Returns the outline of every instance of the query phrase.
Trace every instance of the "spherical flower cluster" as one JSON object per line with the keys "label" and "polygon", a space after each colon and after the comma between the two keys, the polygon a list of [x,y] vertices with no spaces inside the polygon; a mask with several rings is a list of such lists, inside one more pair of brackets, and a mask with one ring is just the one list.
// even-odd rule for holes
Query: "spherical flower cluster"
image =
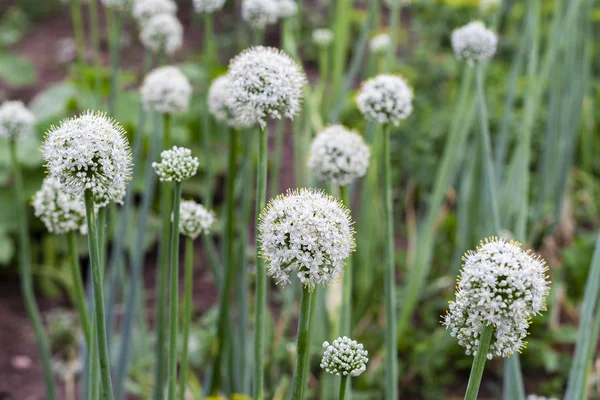
{"label": "spherical flower cluster", "polygon": [[166,13],[162,13],[153,16],[143,23],[140,35],[140,39],[143,45],[149,50],[156,53],[163,51],[167,54],[172,54],[182,46],[183,40],[183,27],[177,18],[173,15]]}
{"label": "spherical flower cluster", "polygon": [[386,52],[390,46],[390,36],[386,33],[382,33],[375,36],[370,40],[369,44],[369,48],[372,53],[377,54],[381,54]]}
{"label": "spherical flower cluster", "polygon": [[209,233],[211,227],[214,222],[214,215],[200,204],[193,201],[182,201],[180,207],[180,215],[179,230],[182,235],[188,236],[193,239],[195,239],[201,234],[205,233],[205,234]]}
{"label": "spherical flower cluster", "polygon": [[253,29],[265,29],[265,27],[276,23],[280,15],[280,8],[277,0],[242,0],[242,16],[243,20],[250,24]]}
{"label": "spherical flower cluster", "polygon": [[549,398],[549,397],[534,395],[536,394],[531,394],[527,396],[527,400],[558,400],[557,398],[553,397]]}
{"label": "spherical flower cluster", "polygon": [[268,274],[284,285],[290,282],[290,275],[295,274],[304,286],[312,289],[317,284],[328,284],[339,277],[346,260],[355,247],[354,232],[348,209],[339,201],[318,190],[308,189],[301,189],[288,192],[271,200],[259,217],[259,234],[261,254],[268,264]]}
{"label": "spherical flower cluster", "polygon": [[503,357],[509,357],[524,347],[530,319],[545,309],[545,298],[549,291],[549,284],[545,275],[546,268],[543,260],[520,248],[520,243],[503,239],[491,238],[480,244],[476,251],[468,251],[463,258],[464,264],[457,284],[456,301],[449,302],[449,310],[443,322],[451,331],[451,335],[457,338],[460,345],[464,347],[468,355],[477,353],[478,339],[485,326],[493,325],[493,336],[487,357],[491,359],[493,355]]}
{"label": "spherical flower cluster", "polygon": [[306,81],[306,77],[301,67],[290,57],[280,50],[269,47],[257,46],[244,51],[231,61],[228,74],[231,80],[231,96],[233,100],[233,106],[236,110],[240,120],[250,123],[258,122],[263,130],[266,126],[267,118],[280,118],[284,116],[291,119],[299,111],[303,93],[302,89]]}
{"label": "spherical flower cluster", "polygon": [[44,179],[42,186],[35,195],[33,201],[34,214],[42,221],[50,233],[59,234],[63,234],[72,231],[79,230],[82,234],[86,232],[86,214],[84,202],[81,196],[73,197],[63,190],[58,182],[52,178],[49,177]]}
{"label": "spherical flower cluster", "polygon": [[466,60],[470,63],[477,61],[484,61],[489,59],[495,54],[497,46],[497,38],[496,34],[486,28],[482,22],[475,21],[456,29],[452,32],[451,41],[454,52],[457,58]]}
{"label": "spherical flower cluster", "polygon": [[325,351],[320,366],[331,374],[339,376],[358,376],[366,370],[366,364],[368,361],[368,352],[363,349],[363,345],[345,336],[339,337],[330,345],[326,340],[323,344]]}
{"label": "spherical flower cluster", "polygon": [[406,119],[412,112],[413,108],[412,104],[413,92],[404,79],[398,76],[382,74],[368,80],[363,83],[357,98],[357,102],[359,109],[366,119],[371,120],[380,124],[392,124],[395,126],[399,125],[400,121]]}
{"label": "spherical flower cluster", "polygon": [[308,165],[312,169],[319,180],[342,186],[348,185],[358,178],[364,176],[369,164],[370,151],[363,139],[357,132],[349,130],[340,125],[334,125],[327,128],[322,132],[316,136],[312,143]]}
{"label": "spherical flower cluster", "polygon": [[137,0],[133,3],[132,14],[135,20],[141,25],[153,17],[158,15],[165,14],[175,15],[177,11],[177,4],[172,0]]}
{"label": "spherical flower cluster", "polygon": [[170,150],[161,151],[161,163],[153,162],[152,166],[157,174],[161,182],[181,182],[190,178],[196,174],[199,164],[197,157],[192,157],[190,149],[175,146]]}
{"label": "spherical flower cluster", "polygon": [[254,123],[250,121],[243,121],[238,118],[236,113],[237,109],[233,106],[233,102],[231,96],[231,82],[228,75],[224,75],[214,79],[209,88],[208,95],[208,104],[210,113],[215,117],[215,119],[228,125],[236,129],[243,129],[251,127]]}
{"label": "spherical flower cluster", "polygon": [[18,101],[5,101],[0,107],[0,138],[6,138],[12,140],[17,140],[28,136],[32,134],[36,119],[34,115],[28,110],[22,102]]}
{"label": "spherical flower cluster", "polygon": [[123,9],[128,5],[129,1],[127,0],[100,0],[103,6],[108,8]]}
{"label": "spherical flower cluster", "polygon": [[332,31],[328,29],[324,28],[319,28],[312,31],[312,39],[316,46],[324,48],[329,47],[333,41],[334,36]]}
{"label": "spherical flower cluster", "polygon": [[225,0],[193,0],[193,4],[194,8],[197,13],[213,13],[222,9],[225,3]]}
{"label": "spherical flower cluster", "polygon": [[289,18],[295,16],[298,11],[298,7],[297,3],[293,0],[277,0],[279,10],[278,14],[278,18],[283,19]]}
{"label": "spherical flower cluster", "polygon": [[192,88],[190,83],[184,74],[176,66],[164,66],[156,69],[150,72],[145,78],[141,90],[141,98],[145,109],[159,112],[172,114],[183,113],[188,110],[192,92]]}
{"label": "spherical flower cluster", "polygon": [[87,190],[91,191],[96,203],[120,202],[124,194],[132,172],[132,161],[129,143],[125,137],[123,128],[116,122],[100,112],[93,112],[89,111],[77,117],[63,120],[58,127],[51,127],[41,148],[43,157],[47,162],[46,166],[51,177],[58,181],[63,188],[74,197],[80,196]]}

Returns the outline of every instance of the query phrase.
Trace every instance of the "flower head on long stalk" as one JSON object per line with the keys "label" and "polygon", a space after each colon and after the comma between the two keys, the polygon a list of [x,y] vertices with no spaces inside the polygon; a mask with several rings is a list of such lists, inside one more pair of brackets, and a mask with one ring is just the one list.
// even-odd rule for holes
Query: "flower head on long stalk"
{"label": "flower head on long stalk", "polygon": [[345,336],[336,338],[331,344],[326,341],[322,344],[325,351],[320,364],[321,368],[325,369],[328,373],[339,376],[358,376],[366,370],[366,364],[368,361],[368,352],[363,349],[363,345]]}
{"label": "flower head on long stalk", "polygon": [[207,99],[210,113],[215,117],[215,119],[226,124],[235,129],[243,129],[248,128],[254,125],[254,122],[241,120],[236,113],[238,109],[234,107],[231,95],[231,81],[228,75],[224,75],[214,79],[209,88]]}
{"label": "flower head on long stalk", "polygon": [[334,37],[333,33],[330,29],[324,28],[319,28],[312,31],[312,40],[314,44],[318,47],[325,48],[329,47],[333,41]]}
{"label": "flower head on long stalk", "polygon": [[170,150],[166,150],[161,153],[161,163],[154,162],[152,166],[157,174],[161,182],[181,182],[190,178],[196,174],[199,164],[198,158],[192,156],[190,149],[175,146]]}
{"label": "flower head on long stalk", "polygon": [[380,124],[391,124],[395,126],[399,125],[400,121],[406,119],[412,112],[413,108],[412,104],[413,92],[404,79],[399,76],[382,74],[368,80],[363,83],[356,100],[359,109],[366,119],[373,121]]}
{"label": "flower head on long stalk", "polygon": [[484,61],[489,59],[495,54],[498,40],[495,33],[485,28],[484,24],[479,21],[475,21],[454,30],[451,37],[452,47],[457,58],[466,60],[471,64],[477,61]]}
{"label": "flower head on long stalk", "polygon": [[33,200],[34,213],[44,224],[49,232],[56,234],[63,234],[72,231],[79,231],[84,235],[87,230],[85,210],[85,205],[81,196],[73,197],[62,189],[60,184],[50,176],[43,180],[42,186],[36,193]]}
{"label": "flower head on long stalk", "polygon": [[297,3],[293,0],[277,0],[278,8],[278,18],[283,19],[290,18],[296,15],[298,11],[298,7]]}
{"label": "flower head on long stalk", "polygon": [[371,53],[376,54],[385,54],[388,50],[391,44],[390,37],[388,33],[381,33],[370,39],[369,45],[369,49]]}
{"label": "flower head on long stalk", "polygon": [[155,53],[159,53],[163,51],[167,54],[172,54],[182,46],[183,42],[183,28],[176,16],[166,13],[155,15],[143,23],[140,34],[140,39],[143,45],[149,50]]}
{"label": "flower head on long stalk", "polygon": [[150,72],[145,78],[141,90],[142,103],[147,110],[152,110],[160,113],[177,114],[186,112],[188,110],[192,91],[192,87],[185,75],[176,66],[164,66],[156,69]]}
{"label": "flower head on long stalk", "polygon": [[242,18],[254,29],[264,29],[269,25],[275,24],[279,18],[280,14],[280,10],[278,0],[242,0]]}
{"label": "flower head on long stalk", "polygon": [[5,138],[13,140],[17,140],[31,135],[36,121],[35,117],[21,101],[5,101],[0,107],[0,138]]}
{"label": "flower head on long stalk", "polygon": [[290,275],[295,274],[304,286],[312,289],[317,284],[327,285],[337,279],[341,273],[346,260],[355,247],[354,231],[348,209],[339,201],[319,190],[311,189],[301,189],[290,191],[271,200],[259,217],[259,235],[261,255],[268,265],[268,274],[284,285],[290,282]]}
{"label": "flower head on long stalk", "polygon": [[215,220],[213,213],[209,211],[203,206],[193,201],[182,201],[180,207],[180,215],[179,230],[181,234],[189,237],[195,239],[201,234],[208,234]]}
{"label": "flower head on long stalk", "polygon": [[317,178],[322,181],[344,186],[349,184],[356,179],[365,175],[369,163],[370,151],[363,139],[357,132],[348,129],[340,125],[334,125],[327,128],[316,136],[311,145],[310,156],[308,160],[308,165],[314,172]]}
{"label": "flower head on long stalk", "polygon": [[225,0],[193,0],[194,10],[198,13],[213,13],[222,9],[225,3]]}
{"label": "flower head on long stalk", "polygon": [[519,351],[526,345],[524,339],[527,335],[530,319],[546,309],[545,299],[549,291],[549,283],[545,274],[547,268],[543,260],[520,247],[520,243],[499,238],[488,238],[476,250],[467,252],[463,258],[464,264],[457,283],[456,300],[449,303],[449,310],[444,319],[443,323],[466,350],[466,354],[475,354],[478,346],[478,339],[485,326],[494,325],[494,330],[488,356],[510,357],[514,352]]}
{"label": "flower head on long stalk", "polygon": [[155,16],[163,14],[176,15],[177,9],[177,4],[172,0],[135,0],[132,9],[132,14],[134,18],[139,24],[143,24],[150,19]]}

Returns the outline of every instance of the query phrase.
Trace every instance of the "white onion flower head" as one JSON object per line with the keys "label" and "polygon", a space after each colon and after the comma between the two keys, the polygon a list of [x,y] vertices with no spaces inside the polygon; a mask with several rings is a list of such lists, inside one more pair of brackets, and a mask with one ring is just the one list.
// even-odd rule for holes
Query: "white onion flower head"
{"label": "white onion flower head", "polygon": [[132,14],[134,18],[139,24],[143,24],[150,19],[155,16],[163,14],[176,15],[177,9],[177,4],[172,0],[135,0],[132,9]]}
{"label": "white onion flower head", "polygon": [[527,396],[527,400],[558,400],[558,399],[554,397],[550,397],[540,396],[533,394],[531,394]]}
{"label": "white onion flower head", "polygon": [[242,19],[248,23],[253,29],[264,29],[268,26],[276,23],[280,16],[280,8],[278,0],[242,0]]}
{"label": "white onion flower head", "polygon": [[323,48],[329,47],[333,41],[334,37],[333,33],[330,29],[324,28],[313,29],[312,35],[312,39],[316,46]]}
{"label": "white onion flower head", "polygon": [[359,109],[366,119],[382,124],[391,124],[395,126],[399,125],[400,121],[406,119],[412,112],[413,108],[412,104],[413,92],[404,79],[399,76],[382,74],[363,82],[356,101]]}
{"label": "white onion flower head", "polygon": [[228,75],[223,75],[213,80],[209,88],[207,99],[210,113],[220,122],[224,123],[236,129],[243,129],[251,127],[255,123],[241,120],[237,117],[237,110],[233,105],[231,94],[231,82]]}
{"label": "white onion flower head", "polygon": [[58,181],[63,188],[74,197],[81,196],[87,190],[91,191],[95,202],[105,204],[109,202],[117,202],[121,201],[132,172],[132,158],[129,144],[124,134],[123,128],[115,121],[102,112],[88,111],[76,117],[64,120],[56,127],[51,127],[47,134],[41,149],[43,157],[47,162],[46,166],[49,176]]}
{"label": "white onion flower head", "polygon": [[72,231],[79,231],[83,234],[87,232],[86,221],[86,214],[85,205],[81,196],[74,197],[64,191],[59,183],[50,176],[44,179],[41,187],[34,196],[33,203],[34,213],[44,224],[50,233],[59,234],[63,234]]}
{"label": "white onion flower head", "polygon": [[33,133],[36,120],[35,116],[33,115],[21,101],[5,101],[0,107],[0,138],[4,138],[12,140],[18,140],[29,136]]}
{"label": "white onion flower head", "polygon": [[141,88],[141,96],[143,104],[146,110],[151,110],[161,113],[176,114],[183,113],[188,111],[192,91],[192,87],[186,76],[176,66],[160,67],[150,72],[145,78]]}
{"label": "white onion flower head", "polygon": [[359,133],[348,129],[340,125],[334,125],[327,128],[314,138],[311,146],[310,155],[308,161],[308,167],[314,171],[315,175],[319,180],[341,186],[345,186],[351,183],[356,179],[364,176],[369,164],[370,150]]}
{"label": "white onion flower head", "polygon": [[449,309],[442,323],[451,331],[451,335],[457,338],[460,345],[465,347],[467,355],[475,355],[478,345],[478,340],[485,326],[493,325],[493,335],[487,357],[497,356],[506,358],[525,347],[525,339],[531,318],[546,309],[545,299],[549,291],[549,283],[545,274],[547,268],[542,260],[528,251],[524,251],[518,242],[495,238],[488,238],[474,251],[468,251],[463,258],[464,264],[457,283],[456,300],[449,303]]}
{"label": "white onion flower head", "polygon": [[213,13],[222,9],[225,3],[225,0],[193,0],[193,4],[194,8],[197,13]]}
{"label": "white onion flower head", "polygon": [[182,46],[183,42],[183,28],[176,16],[166,13],[153,16],[143,23],[140,34],[140,39],[145,48],[155,53],[163,51],[167,54],[172,54]]}
{"label": "white onion flower head", "polygon": [[390,37],[388,33],[380,33],[372,38],[369,43],[369,48],[371,53],[378,54],[382,54],[386,53],[390,46]]}
{"label": "white onion flower head", "polygon": [[289,18],[295,16],[298,11],[298,4],[293,0],[276,0],[278,5],[279,10],[278,14],[278,18],[283,19]]}
{"label": "white onion flower head", "polygon": [[330,345],[326,340],[323,344],[325,351],[320,364],[321,368],[325,369],[328,373],[339,376],[351,376],[356,377],[363,373],[366,369],[366,365],[368,361],[368,352],[363,349],[363,345],[345,336],[336,338]]}
{"label": "white onion flower head", "polygon": [[479,3],[480,10],[485,13],[487,13],[495,11],[499,9],[502,5],[502,0],[480,0]]}
{"label": "white onion flower head", "polygon": [[292,119],[298,112],[300,108],[303,94],[303,87],[306,82],[306,76],[299,64],[282,51],[271,47],[256,46],[246,50],[234,58],[230,63],[228,74],[231,80],[231,95],[234,107],[240,120],[250,123],[258,122],[263,130],[266,126],[268,117],[279,119],[285,117]]}
{"label": "white onion flower head", "polygon": [[457,58],[466,60],[471,64],[477,61],[484,61],[490,59],[496,53],[498,39],[495,33],[490,30],[486,29],[483,23],[479,21],[475,21],[456,29],[452,32],[451,41],[454,52]]}
{"label": "white onion flower head", "polygon": [[203,206],[193,201],[186,201],[181,201],[180,208],[180,213],[179,230],[181,234],[189,237],[195,239],[201,234],[208,234],[212,225],[214,222],[214,215]]}
{"label": "white onion flower head", "polygon": [[175,146],[170,150],[161,151],[161,163],[153,162],[152,166],[157,174],[161,182],[181,182],[190,178],[196,174],[199,164],[198,158],[192,156],[190,149]]}
{"label": "white onion flower head", "polygon": [[124,9],[128,6],[129,2],[129,0],[100,0],[101,4],[105,7],[108,8],[112,8],[120,10]]}
{"label": "white onion flower head", "polygon": [[305,287],[312,289],[318,284],[328,285],[340,276],[346,260],[355,248],[354,231],[348,209],[339,201],[319,190],[311,189],[300,189],[290,191],[271,200],[259,217],[259,234],[261,257],[268,263],[268,274],[278,282],[284,285],[290,282],[290,276],[295,274]]}

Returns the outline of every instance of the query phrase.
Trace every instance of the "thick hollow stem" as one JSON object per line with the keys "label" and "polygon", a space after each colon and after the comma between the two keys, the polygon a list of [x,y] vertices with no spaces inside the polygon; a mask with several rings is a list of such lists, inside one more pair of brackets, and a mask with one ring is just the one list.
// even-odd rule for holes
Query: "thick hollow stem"
{"label": "thick hollow stem", "polygon": [[82,17],[81,0],[70,0],[70,9],[73,28],[73,32],[75,40],[77,53],[77,57],[79,66],[82,70],[78,72],[83,75],[83,68],[86,64],[85,43],[84,33],[83,26]]}
{"label": "thick hollow stem", "polygon": [[[351,296],[352,292],[352,281],[353,277],[352,272],[352,255],[351,253],[346,262],[346,267],[344,271],[343,280],[342,301],[339,331],[339,335],[351,336],[351,320],[352,300]],[[349,190],[347,186],[340,186],[340,196],[342,201],[349,210],[351,207],[350,203]]]}
{"label": "thick hollow stem", "polygon": [[474,358],[466,392],[464,399],[467,400],[477,400],[477,397],[482,377],[493,332],[493,326],[488,324],[483,330],[479,339],[479,344],[477,349],[477,353]]}
{"label": "thick hollow stem", "polygon": [[346,396],[346,394],[347,388],[346,390],[348,379],[349,381],[349,376],[347,375],[341,377],[340,383],[339,396],[339,400],[345,400]]}
{"label": "thick hollow stem", "polygon": [[297,352],[294,372],[292,386],[292,400],[303,400],[307,382],[309,353],[310,321],[311,311],[311,303],[314,299],[311,289],[304,286],[302,291],[301,306],[298,327],[296,352]]}
{"label": "thick hollow stem", "polygon": [[106,8],[107,12],[107,20],[111,21],[109,34],[110,40],[110,88],[108,106],[109,114],[111,117],[115,117],[115,113],[118,88],[119,58],[119,52],[121,36],[122,16],[120,11],[114,11],[109,8]]}
{"label": "thick hollow stem", "polygon": [[71,269],[74,291],[75,306],[79,315],[80,322],[87,345],[90,346],[90,330],[89,319],[86,306],[86,302],[84,286],[81,273],[81,268],[77,252],[76,239],[76,232],[72,230],[67,233],[67,237],[68,247],[71,264]]}
{"label": "thick hollow stem", "polygon": [[179,400],[185,400],[185,395],[187,383],[188,371],[189,367],[188,363],[189,341],[189,335],[192,316],[192,304],[193,282],[193,262],[194,254],[193,239],[190,237],[186,237],[185,254],[184,304],[183,315],[183,332],[182,336],[183,344],[181,367],[180,387],[179,396]]}
{"label": "thick hollow stem", "polygon": [[208,80],[211,77],[216,64],[217,59],[215,42],[214,38],[213,21],[213,13],[204,13],[204,49],[205,61],[207,66],[208,76]]}

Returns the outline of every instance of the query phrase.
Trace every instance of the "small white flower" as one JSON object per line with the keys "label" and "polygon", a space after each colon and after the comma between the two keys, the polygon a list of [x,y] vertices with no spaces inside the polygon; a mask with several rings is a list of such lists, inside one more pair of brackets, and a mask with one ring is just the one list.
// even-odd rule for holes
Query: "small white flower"
{"label": "small white flower", "polygon": [[213,80],[209,88],[207,101],[208,101],[209,110],[215,119],[228,125],[236,129],[243,129],[248,128],[254,125],[254,122],[242,121],[236,116],[236,109],[233,105],[231,94],[231,83],[228,75],[223,75]]}
{"label": "small white flower", "polygon": [[5,101],[0,107],[0,138],[4,138],[12,140],[18,140],[31,135],[33,132],[36,121],[35,117],[21,101]]}
{"label": "small white flower", "polygon": [[471,64],[476,61],[484,61],[489,59],[495,54],[498,40],[496,34],[486,28],[482,22],[475,21],[456,29],[452,32],[451,41],[454,52],[457,58],[466,60]]}
{"label": "small white flower", "polygon": [[502,0],[480,0],[479,3],[480,9],[483,13],[487,13],[498,10],[502,5]]}
{"label": "small white flower", "polygon": [[339,277],[346,260],[355,247],[354,232],[348,209],[338,200],[316,189],[301,189],[288,192],[271,200],[259,217],[259,235],[261,255],[268,265],[268,274],[284,285],[290,282],[290,275],[295,274],[304,286],[312,289],[317,284],[327,285]]}
{"label": "small white flower", "polygon": [[58,127],[51,127],[47,134],[41,150],[49,175],[60,183],[63,188],[74,197],[82,196],[85,190],[91,190],[96,203],[117,202],[121,201],[132,173],[132,161],[129,143],[125,137],[123,128],[116,122],[103,113],[88,111],[77,117],[61,121]]}
{"label": "small white flower", "polygon": [[180,213],[179,230],[182,235],[188,236],[193,239],[195,239],[201,234],[208,234],[212,225],[214,222],[214,215],[200,204],[193,201],[182,201],[180,205]]}
{"label": "small white flower", "polygon": [[325,48],[330,46],[333,41],[334,37],[333,32],[326,28],[319,28],[312,31],[312,39],[316,46]]}
{"label": "small white flower", "polygon": [[199,164],[197,157],[192,157],[190,149],[175,146],[170,150],[161,151],[161,163],[153,162],[152,166],[157,174],[161,182],[181,182],[190,178],[196,174]]}
{"label": "small white flower", "polygon": [[278,0],[242,0],[242,18],[254,29],[265,29],[265,27],[276,23],[280,15],[280,9]]}
{"label": "small white flower", "polygon": [[449,303],[449,309],[442,323],[451,331],[451,335],[457,338],[460,345],[465,347],[467,355],[476,354],[480,335],[486,325],[494,326],[492,340],[487,356],[510,357],[513,353],[522,349],[526,345],[525,340],[531,317],[539,314],[546,309],[545,299],[549,291],[549,284],[545,273],[547,269],[543,260],[520,248],[520,243],[503,239],[491,238],[480,244],[476,251],[468,251],[463,258],[464,264],[457,283],[456,301]]}
{"label": "small white flower", "polygon": [[132,14],[134,18],[139,24],[143,24],[154,16],[165,14],[175,15],[177,11],[177,4],[172,0],[136,0],[133,4]]}
{"label": "small white flower", "polygon": [[325,369],[328,373],[339,376],[358,376],[366,370],[366,364],[368,361],[368,352],[363,349],[363,345],[345,336],[339,337],[330,345],[326,340],[323,344],[325,351],[320,364],[321,368]]}
{"label": "small white flower", "polygon": [[193,0],[193,4],[194,8],[197,13],[213,13],[222,9],[225,3],[225,0]]}
{"label": "small white flower", "polygon": [[186,76],[176,66],[164,66],[156,69],[150,72],[145,78],[141,90],[142,102],[146,110],[152,110],[161,113],[177,114],[186,112],[188,110],[192,91],[192,87]]}
{"label": "small white flower", "polygon": [[369,48],[372,53],[377,54],[381,54],[386,53],[390,46],[390,36],[386,33],[382,33],[375,36],[370,40],[369,44]]}
{"label": "small white flower", "polygon": [[292,17],[296,15],[298,11],[298,7],[297,3],[293,0],[277,0],[279,10],[278,14],[278,18],[283,19]]}
{"label": "small white flower", "polygon": [[382,124],[392,124],[395,126],[399,125],[400,121],[406,119],[412,112],[413,108],[412,104],[413,92],[404,79],[398,76],[382,74],[368,80],[363,83],[356,100],[358,105],[359,109],[366,119]]}
{"label": "small white flower", "polygon": [[340,125],[334,125],[327,128],[315,137],[312,142],[308,166],[314,171],[316,176],[319,180],[337,185],[344,186],[349,184],[356,179],[365,175],[369,163],[370,151],[363,139],[357,132],[349,130]]}
{"label": "small white flower", "polygon": [[527,400],[558,400],[558,399],[554,397],[550,397],[540,396],[533,394],[531,394],[527,396]]}
{"label": "small white flower", "polygon": [[174,15],[164,13],[153,16],[143,23],[140,35],[140,39],[143,45],[149,50],[156,53],[163,51],[167,54],[172,54],[182,46],[183,42],[183,28],[180,22]]}
{"label": "small white flower", "polygon": [[107,8],[111,8],[120,9],[118,10],[124,9],[128,6],[129,2],[128,0],[100,0],[102,5]]}
{"label": "small white flower", "polygon": [[299,111],[303,94],[302,88],[306,82],[306,77],[301,67],[293,59],[283,52],[277,49],[269,47],[258,46],[249,48],[234,58],[230,63],[228,75],[231,81],[231,96],[233,100],[233,106],[236,110],[240,120],[250,123],[258,122],[264,130],[269,117],[278,119],[285,117],[292,119]]}
{"label": "small white flower", "polygon": [[34,213],[44,224],[50,233],[61,234],[77,230],[84,234],[86,233],[86,216],[85,205],[81,196],[73,197],[62,189],[60,184],[50,176],[44,179],[41,187],[34,196],[33,203]]}

